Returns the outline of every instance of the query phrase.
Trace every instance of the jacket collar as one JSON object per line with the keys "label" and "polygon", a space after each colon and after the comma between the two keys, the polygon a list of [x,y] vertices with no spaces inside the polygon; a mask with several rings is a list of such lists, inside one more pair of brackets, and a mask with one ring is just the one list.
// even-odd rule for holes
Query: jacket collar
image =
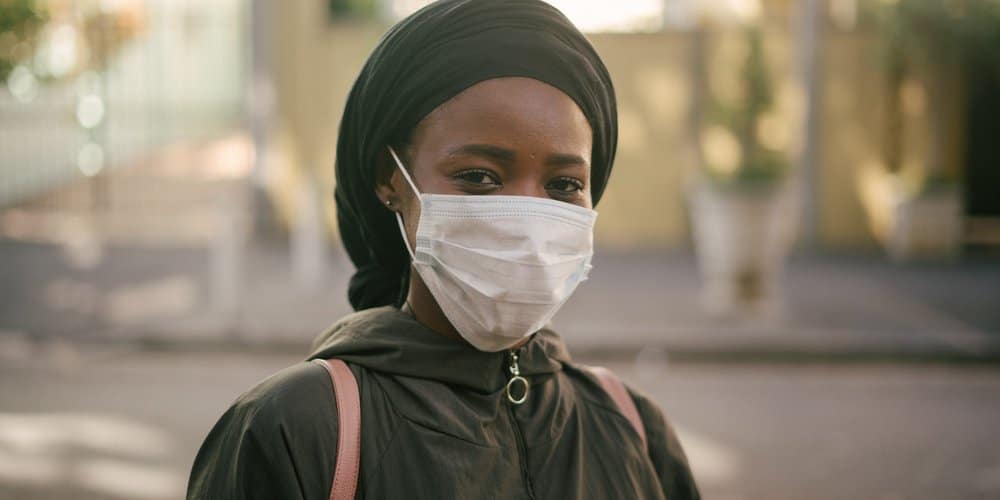
{"label": "jacket collar", "polygon": [[[309,360],[320,358],[338,358],[376,371],[412,377],[429,379],[486,393],[493,393],[503,388],[509,377],[508,367],[510,360],[509,351],[491,352],[480,351],[469,345],[441,335],[422,325],[407,313],[389,305],[362,311],[346,316],[316,338]],[[571,360],[562,338],[549,329],[543,329],[533,334],[530,340],[518,350],[520,374],[527,376],[555,373]]]}

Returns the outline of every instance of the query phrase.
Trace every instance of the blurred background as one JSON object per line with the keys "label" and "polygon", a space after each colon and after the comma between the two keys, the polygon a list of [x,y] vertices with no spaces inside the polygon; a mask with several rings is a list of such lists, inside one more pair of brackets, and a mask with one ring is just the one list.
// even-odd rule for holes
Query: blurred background
{"label": "blurred background", "polygon": [[[1000,96],[1000,0],[551,0],[587,33],[610,70],[618,91],[621,133],[614,177],[600,205],[594,273],[554,321],[578,359],[608,365],[659,401],[678,427],[706,499],[1000,498]],[[427,3],[422,0],[0,0],[0,499],[181,498],[196,448],[229,403],[258,380],[305,357],[312,338],[349,311],[345,287],[353,269],[339,243],[332,195],[335,144],[343,102],[365,58],[387,26]]]}

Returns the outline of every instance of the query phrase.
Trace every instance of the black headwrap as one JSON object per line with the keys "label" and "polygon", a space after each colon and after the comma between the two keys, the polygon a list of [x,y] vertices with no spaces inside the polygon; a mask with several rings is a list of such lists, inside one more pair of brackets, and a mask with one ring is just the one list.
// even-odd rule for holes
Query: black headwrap
{"label": "black headwrap", "polygon": [[400,303],[408,281],[409,258],[393,214],[381,205],[375,194],[377,157],[389,145],[405,144],[416,125],[437,107],[477,82],[500,77],[531,77],[560,89],[578,104],[592,129],[591,192],[594,204],[600,199],[611,171],[617,143],[617,114],[613,86],[607,70],[592,46],[561,12],[541,0],[442,0],[429,5],[390,28],[369,57],[349,94],[339,132],[335,170],[337,182],[335,194],[341,238],[357,270],[350,283],[349,298],[355,310]]}

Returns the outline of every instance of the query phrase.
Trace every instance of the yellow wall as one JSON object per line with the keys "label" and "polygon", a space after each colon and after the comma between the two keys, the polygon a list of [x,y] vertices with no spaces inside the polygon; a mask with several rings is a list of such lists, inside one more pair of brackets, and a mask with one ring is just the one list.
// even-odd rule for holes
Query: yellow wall
{"label": "yellow wall", "polygon": [[333,169],[338,127],[346,97],[369,52],[386,27],[371,24],[351,23],[331,24],[324,3],[318,1],[284,2],[272,18],[271,35],[273,43],[271,64],[277,97],[277,114],[274,133],[274,157],[268,161],[272,184],[271,188],[277,209],[285,220],[291,219],[300,205],[296,198],[303,184],[318,185],[331,233],[336,231],[333,191],[334,181]]}
{"label": "yellow wall", "polygon": [[[597,239],[605,247],[661,247],[687,243],[688,235],[684,198],[684,180],[697,161],[688,126],[690,94],[690,37],[682,33],[604,34],[590,36],[610,70],[618,91],[620,118],[620,147],[612,181],[599,207]],[[321,185],[332,227],[332,169],[338,125],[344,100],[364,60],[385,29],[384,25],[329,22],[323,2],[289,2],[273,17],[274,62],[279,108],[277,123],[287,161],[299,172],[289,185],[310,181],[303,173],[312,173]],[[873,39],[860,34],[828,34],[824,54],[819,183],[819,234],[822,243],[829,246],[866,246],[874,243],[858,194],[858,174],[865,163],[879,160],[883,87]],[[786,32],[770,32],[765,43],[776,75],[786,75],[775,80],[775,87],[794,86],[792,43]]]}
{"label": "yellow wall", "polygon": [[873,50],[874,40],[857,35],[833,35],[825,40],[822,108],[820,157],[822,167],[819,173],[819,231],[821,242],[828,246],[838,247],[874,244],[867,222],[867,216],[862,207],[858,192],[858,180],[862,168],[882,160],[880,147],[883,143],[885,87],[877,57]]}
{"label": "yellow wall", "polygon": [[599,216],[596,237],[603,246],[625,247],[671,245],[684,241],[687,233],[682,181],[684,172],[692,167],[695,160],[686,128],[689,97],[688,76],[686,70],[688,38],[675,34],[628,34],[624,35],[593,35],[592,41],[608,67],[616,86],[619,110],[619,150],[610,184],[598,208]]}

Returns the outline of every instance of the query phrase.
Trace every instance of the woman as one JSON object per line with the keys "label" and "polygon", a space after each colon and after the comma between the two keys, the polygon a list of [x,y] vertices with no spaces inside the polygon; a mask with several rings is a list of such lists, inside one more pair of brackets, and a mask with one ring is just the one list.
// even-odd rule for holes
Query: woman
{"label": "woman", "polygon": [[[630,389],[626,395],[641,421],[632,426],[592,370],[572,362],[562,340],[545,325],[591,268],[593,211],[610,177],[617,137],[615,97],[607,70],[585,38],[560,12],[538,0],[441,0],[393,26],[372,53],[348,97],[338,140],[336,197],[342,240],[357,268],[348,295],[356,311],[319,337],[308,360],[333,358],[346,361],[360,391],[360,467],[356,492],[358,498],[465,499],[699,498],[678,440],[654,402]],[[338,456],[338,411],[327,372],[315,363],[304,362],[277,373],[240,397],[213,428],[195,459],[188,490],[188,499],[328,499]]]}

